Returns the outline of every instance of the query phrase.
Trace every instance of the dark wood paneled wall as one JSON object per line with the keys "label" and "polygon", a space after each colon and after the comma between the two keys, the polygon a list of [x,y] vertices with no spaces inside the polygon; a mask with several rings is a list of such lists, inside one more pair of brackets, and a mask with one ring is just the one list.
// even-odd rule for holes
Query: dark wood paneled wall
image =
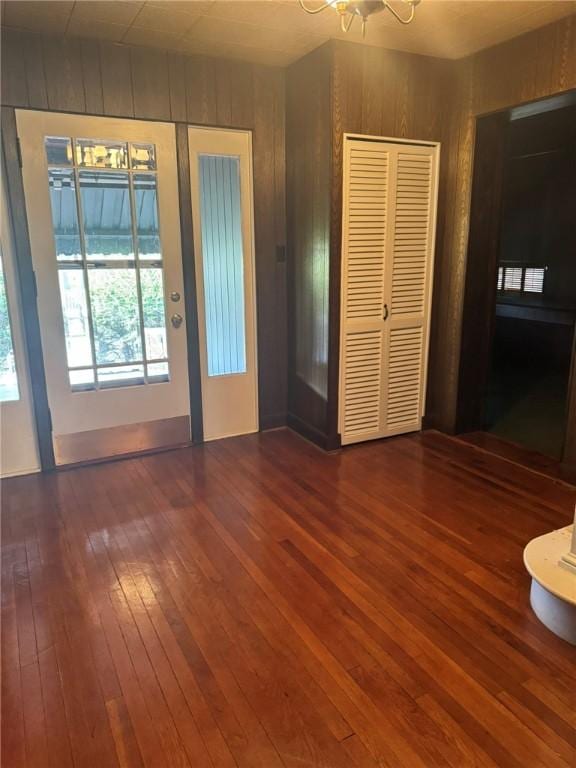
{"label": "dark wood paneled wall", "polygon": [[[339,259],[329,259],[327,226],[332,249],[340,249],[341,138],[344,131],[442,141],[440,194],[427,411],[428,423],[448,431],[455,430],[476,116],[576,88],[576,20],[574,16],[455,63],[335,41],[288,68],[288,130],[290,225],[291,238],[289,259],[294,271],[290,315],[293,321],[290,361],[290,413],[324,436],[328,445],[335,431],[338,381]],[[277,69],[87,41],[56,40],[12,32],[2,40],[2,101],[5,105],[249,128],[254,129],[254,146],[261,415],[264,427],[281,421],[285,402],[285,266],[274,246],[284,244],[284,74]],[[334,190],[327,211],[323,184]]]}
{"label": "dark wood paneled wall", "polygon": [[[444,328],[452,329],[436,352],[435,366],[442,371],[442,426],[452,431],[456,424],[462,322],[465,293],[470,204],[476,117],[576,88],[576,16],[570,16],[560,21],[497,46],[455,63],[454,104],[451,148],[453,159],[449,164],[443,263],[443,269],[449,277],[449,284],[436,299]],[[575,387],[576,377],[571,377]]]}
{"label": "dark wood paneled wall", "polygon": [[[335,42],[332,86],[333,116],[332,252],[339,255],[341,232],[341,190],[342,134],[346,132],[442,141],[440,183],[426,418],[427,424],[451,432],[455,430],[471,192],[476,116],[555,94],[576,87],[576,16],[561,21],[460,61],[452,62],[360,46],[344,42]],[[340,258],[332,260],[331,287],[331,337],[337,338],[339,331],[339,294]],[[330,419],[332,427],[336,422],[338,358],[336,354],[330,356],[331,403],[335,406]]]}
{"label": "dark wood paneled wall", "polygon": [[500,260],[522,261],[534,265],[546,264],[548,268],[545,284],[546,301],[576,304],[576,229],[574,225],[574,213],[576,209],[576,91],[564,95],[565,100],[572,99],[572,104],[549,111],[511,120],[504,177]]}
{"label": "dark wood paneled wall", "polygon": [[329,280],[330,252],[330,198],[332,134],[330,116],[331,45],[326,45],[312,52],[288,69],[286,96],[287,120],[287,189],[289,276],[289,423],[323,445],[327,431]]}
{"label": "dark wood paneled wall", "polygon": [[[446,61],[368,47],[340,41],[333,41],[288,68],[287,78],[287,133],[289,233],[294,277],[288,314],[294,317],[291,348],[289,412],[321,435],[318,442],[329,448],[338,445],[337,415],[338,399],[341,227],[343,134],[347,132],[428,140],[444,141],[448,132],[450,116],[450,89],[452,65]],[[445,194],[444,173],[441,173],[441,205]],[[443,228],[438,226],[438,242],[442,242]]]}
{"label": "dark wood paneled wall", "polygon": [[[465,293],[463,312],[456,430],[460,433],[484,429],[488,380],[493,357],[493,331],[507,327],[517,329],[518,333],[511,337],[510,349],[521,336],[519,324],[506,321],[496,323],[496,282],[498,262],[509,260],[548,266],[543,302],[551,307],[570,307],[576,302],[576,232],[572,223],[576,206],[576,106],[572,105],[518,119],[511,119],[510,109],[477,118]],[[538,334],[527,324],[525,340],[537,360]],[[562,330],[549,328],[548,344],[553,350],[555,334]]]}
{"label": "dark wood paneled wall", "polygon": [[238,62],[83,40],[53,38],[3,29],[2,44],[1,98],[4,106],[249,129],[253,130],[254,166],[254,188],[258,327],[260,421],[263,428],[284,424],[286,411],[286,264],[277,254],[285,244],[285,159],[284,70]]}
{"label": "dark wood paneled wall", "polygon": [[502,193],[509,123],[508,112],[500,112],[479,119],[476,132],[472,199],[471,197],[469,248],[462,322],[465,330],[462,336],[459,378],[457,432],[469,432],[483,429],[483,416],[495,325],[496,285],[499,257]]}
{"label": "dark wood paneled wall", "polygon": [[431,336],[431,348],[428,392],[427,421],[435,426],[441,426],[442,370],[437,370],[435,350],[441,339],[441,314],[437,312],[444,282],[443,246],[446,187],[446,169],[450,155],[450,123],[452,111],[451,99],[454,63],[444,60],[335,41],[333,48],[333,74],[332,83],[333,131],[331,245],[333,255],[330,278],[331,282],[330,329],[331,348],[329,382],[329,435],[337,435],[337,417],[339,362],[338,350],[340,317],[341,232],[343,133],[351,133],[441,142],[437,239]]}
{"label": "dark wood paneled wall", "polygon": [[[443,314],[445,326],[455,329],[440,352],[441,357],[434,362],[443,371],[443,426],[448,430],[456,429],[461,355],[462,347],[467,343],[462,333],[464,315],[472,175],[476,120],[478,116],[507,109],[520,104],[538,100],[576,88],[576,15],[557,22],[456,63],[457,75],[453,119],[454,123],[452,172],[448,178],[449,200],[446,209],[446,236],[444,250],[445,270],[452,275],[450,290],[443,293],[439,310]],[[576,373],[573,369],[570,383],[568,424],[565,448],[565,463],[574,465],[576,454]]]}
{"label": "dark wood paneled wall", "polygon": [[[576,20],[574,16],[457,62],[445,61],[333,40],[327,48],[330,52],[331,214],[330,251],[315,252],[311,235],[293,253],[296,272],[314,274],[314,266],[329,267],[329,302],[316,302],[312,327],[323,327],[328,313],[328,370],[325,417],[312,424],[325,434],[325,443],[331,444],[336,436],[337,410],[341,213],[342,135],[348,132],[438,141],[442,142],[438,217],[426,423],[452,433],[456,428],[462,326],[476,117],[576,87]],[[322,120],[315,101],[304,110],[302,100],[307,92],[319,99],[318,82],[325,88],[328,75],[319,73],[319,60],[311,55],[288,68],[288,90],[294,89],[293,97],[288,96],[288,157],[295,149],[302,158],[308,150],[300,145]],[[307,181],[325,174],[325,155],[312,153],[308,160],[317,164],[306,176],[289,176],[288,199],[297,201],[300,195],[320,206],[323,192],[319,185],[312,192]],[[297,338],[292,345],[306,351],[309,368],[315,363],[313,346]],[[302,393],[299,402],[291,402],[290,411],[304,413],[306,393]],[[296,312],[300,284],[296,280],[289,312]],[[326,235],[324,220],[318,231],[322,244]],[[289,234],[293,236],[296,219],[289,221]],[[290,362],[292,380],[296,362],[294,358]]]}
{"label": "dark wood paneled wall", "polygon": [[563,467],[567,476],[576,482],[576,363],[576,332],[573,338],[572,357],[572,368],[569,382],[567,410],[570,415],[566,427],[563,461]]}

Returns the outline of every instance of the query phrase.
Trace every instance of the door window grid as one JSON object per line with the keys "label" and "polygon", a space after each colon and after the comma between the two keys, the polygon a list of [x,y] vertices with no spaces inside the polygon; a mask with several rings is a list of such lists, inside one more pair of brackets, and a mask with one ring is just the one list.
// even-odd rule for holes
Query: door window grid
{"label": "door window grid", "polygon": [[[157,180],[155,146],[151,144],[96,141],[63,137],[46,137],[46,148],[49,165],[52,211],[60,284],[61,303],[64,316],[70,385],[73,391],[169,381],[169,369],[166,345],[165,313],[157,203]],[[101,184],[101,200],[96,194],[92,203],[100,203],[100,225],[102,225],[106,202],[122,203],[120,213],[112,206],[107,215],[118,216],[117,231],[94,238],[100,245],[99,251],[93,252],[87,241],[87,208],[90,183],[95,190]],[[68,229],[76,229],[72,250],[79,249],[79,254],[61,253],[60,240],[68,236],[61,230],[62,210],[57,211],[53,190],[63,189],[63,181],[68,176],[73,198],[68,200]],[[67,294],[74,272],[81,273],[82,279],[72,300]],[[114,321],[117,321],[115,345],[103,345],[101,318],[109,336],[114,337]],[[106,190],[114,189],[123,193],[105,201]],[[122,296],[121,285],[132,282],[133,288]],[[122,234],[121,221],[128,219],[128,234]],[[129,253],[113,252],[123,249],[118,245],[122,237]],[[81,333],[74,335],[74,322]],[[103,247],[108,236],[111,247]]]}

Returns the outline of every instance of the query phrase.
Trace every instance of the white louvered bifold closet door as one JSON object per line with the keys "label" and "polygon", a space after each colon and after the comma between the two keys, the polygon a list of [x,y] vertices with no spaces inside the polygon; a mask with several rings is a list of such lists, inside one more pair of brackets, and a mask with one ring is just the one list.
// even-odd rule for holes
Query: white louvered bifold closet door
{"label": "white louvered bifold closet door", "polygon": [[346,138],[344,149],[341,339],[339,425],[342,444],[352,443],[420,429],[424,404],[436,208],[438,147],[364,139]]}

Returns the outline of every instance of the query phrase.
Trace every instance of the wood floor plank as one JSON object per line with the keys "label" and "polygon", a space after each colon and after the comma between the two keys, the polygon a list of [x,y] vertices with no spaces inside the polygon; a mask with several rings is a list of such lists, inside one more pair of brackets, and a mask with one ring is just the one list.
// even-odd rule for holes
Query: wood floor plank
{"label": "wood floor plank", "polygon": [[[189,556],[198,548],[194,546],[182,552],[175,543],[183,538],[166,541],[164,526],[156,519],[154,527],[157,532],[158,541],[162,541],[161,550],[170,566],[157,576],[152,572],[151,583],[155,584],[155,597],[173,627],[176,622],[174,614],[178,615],[178,641],[189,660],[191,653],[198,663],[191,665],[205,696],[220,717],[218,721],[222,731],[228,735],[230,749],[235,755],[239,765],[274,766],[282,764],[265,731],[260,724],[239,685],[225,655],[221,650],[221,627],[213,618],[210,608],[199,589],[199,573],[194,567],[194,558]],[[187,588],[182,589],[181,569],[190,581]],[[190,585],[194,585],[193,606],[190,602]],[[211,578],[217,574],[213,568],[208,567],[207,572]],[[158,589],[160,583],[166,584],[170,589]],[[178,560],[184,568],[177,569]],[[158,560],[150,557],[151,564]],[[205,557],[201,562],[208,563]]]}
{"label": "wood floor plank", "polygon": [[474,432],[459,435],[458,439],[476,447],[476,448],[501,457],[511,462],[531,469],[536,472],[561,481],[574,485],[574,473],[564,471],[558,459],[543,455],[538,452],[500,438],[496,435],[488,432]]}
{"label": "wood floor plank", "polygon": [[144,764],[142,759],[140,750],[138,746],[131,719],[123,697],[119,697],[115,699],[110,699],[106,701],[106,706],[108,713],[111,729],[116,747],[116,751],[120,768],[143,768]]}
{"label": "wood floor plank", "polygon": [[[502,718],[502,711],[498,712],[495,712],[493,716],[494,718],[494,725],[496,726],[497,721]],[[440,666],[440,670],[442,661],[441,657],[436,656],[435,660]],[[412,622],[412,629],[416,628],[418,622],[417,620]],[[458,682],[459,687],[463,685],[464,679],[460,679]],[[518,727],[517,724],[510,723],[509,725],[514,728],[514,727]],[[397,620],[401,620],[399,612],[396,616]],[[473,702],[474,698],[471,690],[471,696],[470,700]],[[507,764],[513,764],[509,762],[512,759],[510,755]],[[530,734],[525,734],[528,739],[530,738]],[[429,650],[433,652],[435,648],[429,648]],[[551,759],[554,759],[553,755],[550,755]],[[447,670],[453,672],[455,670]],[[334,577],[331,578],[336,581]]]}
{"label": "wood floor plank", "polygon": [[[2,716],[1,762],[19,768],[26,765],[25,733],[24,722],[24,704],[22,698],[22,684],[19,657],[15,599],[14,595],[13,566],[19,548],[13,545],[8,538],[3,549],[1,567],[2,592],[1,633],[2,650],[1,659],[2,682],[1,680]],[[2,525],[3,534],[6,535],[6,528]]]}
{"label": "wood floor plank", "polygon": [[529,579],[522,564],[522,549],[530,538],[570,522],[576,488],[434,431],[356,446],[327,455],[286,429],[158,454],[2,482],[2,765],[18,768],[469,768],[571,768],[576,762],[576,650],[549,633],[532,614],[528,600]]}
{"label": "wood floor plank", "polygon": [[[487,635],[492,645],[500,645],[499,649],[495,647],[490,647],[490,657],[501,655],[498,678],[506,673],[514,663],[515,658],[522,667],[517,673],[526,677],[537,672],[535,661],[531,666],[522,654],[516,653],[514,647],[495,636]],[[468,605],[471,597],[466,593],[461,600],[457,600],[458,596],[444,589],[449,604],[455,600],[459,610],[459,622],[462,615],[462,609],[466,609],[469,614],[470,610]],[[410,565],[410,573],[413,582],[416,582],[417,570],[423,573],[423,588],[427,589],[430,579],[430,565],[427,569],[414,563]],[[472,628],[486,630],[485,626],[477,626],[478,619],[486,623],[483,612],[475,611],[477,615],[476,622]],[[396,553],[396,559],[399,563],[404,562],[411,563],[404,555],[405,553],[401,551]],[[449,584],[452,589],[459,587],[459,582],[452,580]],[[421,551],[420,559],[426,559],[426,551]],[[437,584],[438,590],[442,596],[441,584]],[[426,593],[425,597],[429,602],[430,596]],[[498,679],[497,689],[500,685],[500,679]],[[233,471],[228,466],[227,471]],[[389,567],[393,569],[393,562]],[[387,571],[388,578],[391,571]],[[539,664],[543,663],[540,657]]]}

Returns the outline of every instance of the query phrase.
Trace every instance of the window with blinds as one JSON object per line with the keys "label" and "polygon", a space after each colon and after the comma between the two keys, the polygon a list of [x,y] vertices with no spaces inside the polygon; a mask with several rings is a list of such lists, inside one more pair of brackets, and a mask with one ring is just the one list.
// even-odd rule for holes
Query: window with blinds
{"label": "window with blinds", "polygon": [[543,294],[547,267],[542,267],[515,265],[505,265],[501,264],[498,269],[497,288],[498,292],[510,292],[524,294]]}

